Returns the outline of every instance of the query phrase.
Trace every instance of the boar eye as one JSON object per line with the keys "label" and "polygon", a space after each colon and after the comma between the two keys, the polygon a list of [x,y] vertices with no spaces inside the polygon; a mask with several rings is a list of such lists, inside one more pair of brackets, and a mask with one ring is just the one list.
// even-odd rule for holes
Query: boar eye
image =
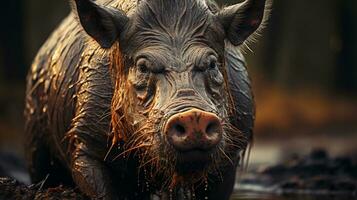
{"label": "boar eye", "polygon": [[148,73],[148,71],[149,71],[147,66],[145,65],[147,64],[140,64],[138,67],[140,72],[143,73]]}
{"label": "boar eye", "polygon": [[209,65],[209,68],[212,69],[216,69],[217,67],[217,62],[215,61],[211,61]]}
{"label": "boar eye", "polygon": [[210,56],[209,59],[209,65],[208,66],[210,70],[213,70],[218,68],[218,64],[217,59],[215,56]]}
{"label": "boar eye", "polygon": [[139,71],[142,73],[148,73],[149,71],[147,64],[147,60],[142,58],[138,60],[136,64],[136,67],[137,65]]}

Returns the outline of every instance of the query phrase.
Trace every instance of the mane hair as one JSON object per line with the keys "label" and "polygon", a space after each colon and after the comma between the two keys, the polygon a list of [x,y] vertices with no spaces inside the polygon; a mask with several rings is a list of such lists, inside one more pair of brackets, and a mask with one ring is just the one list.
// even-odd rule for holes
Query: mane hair
{"label": "mane hair", "polygon": [[125,98],[127,94],[127,87],[126,83],[127,75],[123,55],[120,50],[119,44],[117,41],[110,50],[109,56],[112,62],[111,63],[112,78],[114,81],[114,87],[115,85],[114,94],[112,99],[111,114],[112,114],[111,121],[111,130],[112,146],[118,144],[118,142],[127,140],[128,136],[132,130],[131,126],[128,126],[126,122],[125,116],[127,116],[127,113],[123,113],[127,110],[128,103]]}

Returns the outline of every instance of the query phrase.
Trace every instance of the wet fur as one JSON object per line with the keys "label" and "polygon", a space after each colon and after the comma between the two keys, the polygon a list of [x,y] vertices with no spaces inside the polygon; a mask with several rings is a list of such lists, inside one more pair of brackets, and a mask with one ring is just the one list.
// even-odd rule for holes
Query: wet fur
{"label": "wet fur", "polygon": [[[70,170],[73,166],[72,158],[85,153],[103,162],[111,168],[119,168],[119,170],[114,170],[118,177],[130,178],[138,176],[138,180],[152,180],[151,185],[144,196],[159,190],[166,191],[176,181],[180,184],[179,178],[175,177],[173,164],[176,159],[172,151],[167,145],[152,145],[152,141],[160,134],[160,121],[165,117],[162,110],[155,111],[149,106],[145,114],[150,115],[149,120],[139,127],[134,127],[131,123],[131,113],[127,113],[129,107],[127,82],[128,68],[118,43],[108,50],[104,50],[84,33],[72,13],[51,37],[42,48],[37,56],[27,79],[28,83],[25,111],[29,167],[33,181],[40,181],[49,173],[48,185],[68,182],[72,185]],[[203,193],[201,186],[207,180],[214,189],[214,182],[221,181],[225,175],[226,171],[233,171],[238,164],[240,157],[236,150],[245,150],[251,138],[254,118],[254,105],[250,87],[250,83],[243,58],[238,49],[227,44],[226,50],[221,49],[226,61],[221,67],[227,90],[226,98],[229,103],[228,116],[224,120],[224,127],[226,135],[224,135],[225,146],[212,155],[215,159],[215,163],[192,182],[182,186],[192,192],[192,187],[197,187],[197,194]],[[165,16],[161,18],[155,18],[162,9],[154,8],[143,12],[155,19],[150,26],[159,27],[169,35],[176,34],[183,34],[177,42],[189,45],[192,41],[183,41],[191,35],[207,29],[206,21],[198,22],[191,20],[208,13],[202,11],[210,9],[201,1],[193,6],[198,6],[204,9],[194,9],[202,12],[188,12],[187,4],[177,17],[182,20],[175,22],[166,19],[175,19],[171,16]],[[113,1],[98,1],[121,9],[132,14],[136,5],[130,1]],[[146,188],[145,183],[137,185],[135,180],[127,185],[116,183],[119,188],[132,187],[124,194],[118,194],[124,196]],[[121,163],[126,160],[132,166],[136,166],[134,171],[128,172],[126,165]],[[66,174],[60,181],[54,174]],[[178,4],[186,4],[187,0],[177,0]],[[170,38],[159,38],[166,39],[165,43],[171,43]],[[161,5],[167,4],[168,1],[162,0]],[[208,14],[204,20],[212,20]],[[126,49],[126,53],[135,49]],[[44,162],[49,162],[45,165],[40,165]],[[142,23],[150,21],[144,19]]]}

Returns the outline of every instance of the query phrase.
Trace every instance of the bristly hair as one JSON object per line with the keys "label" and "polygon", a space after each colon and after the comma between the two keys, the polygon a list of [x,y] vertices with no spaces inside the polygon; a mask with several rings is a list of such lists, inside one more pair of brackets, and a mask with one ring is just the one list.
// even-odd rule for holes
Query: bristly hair
{"label": "bristly hair", "polygon": [[208,17],[207,11],[208,7],[201,1],[193,0],[145,0],[137,7],[140,19],[145,20],[140,22],[146,25],[152,27],[158,28],[159,31],[163,31],[168,34],[174,34],[172,33],[182,34],[186,34],[190,33],[190,30],[195,30],[203,25],[206,21]]}
{"label": "bristly hair", "polygon": [[203,38],[204,35],[209,25],[210,25],[209,20],[213,16],[209,10],[207,4],[200,0],[146,0],[144,1],[140,1],[136,10],[131,17],[132,17],[133,21],[127,35],[128,39],[132,37],[136,34],[140,34],[142,37],[135,37],[135,41],[131,41],[138,45],[131,45],[138,47],[145,44],[149,45],[157,42],[161,44],[173,44],[178,47],[184,47],[187,41],[195,37],[196,39]]}

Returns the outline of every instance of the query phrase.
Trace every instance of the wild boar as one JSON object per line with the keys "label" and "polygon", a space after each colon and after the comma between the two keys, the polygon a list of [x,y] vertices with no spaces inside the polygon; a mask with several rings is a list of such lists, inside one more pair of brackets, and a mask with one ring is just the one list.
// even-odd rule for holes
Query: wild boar
{"label": "wild boar", "polygon": [[245,62],[239,47],[260,28],[267,12],[265,0],[247,0],[242,3],[222,8],[210,0],[97,0],[71,0],[73,10],[42,47],[35,59],[28,75],[25,112],[26,126],[27,156],[32,182],[44,181],[47,187],[60,184],[75,186],[86,195],[95,199],[149,199],[153,198],[170,199],[229,199],[233,189],[236,171],[251,140],[254,120],[254,103]]}

